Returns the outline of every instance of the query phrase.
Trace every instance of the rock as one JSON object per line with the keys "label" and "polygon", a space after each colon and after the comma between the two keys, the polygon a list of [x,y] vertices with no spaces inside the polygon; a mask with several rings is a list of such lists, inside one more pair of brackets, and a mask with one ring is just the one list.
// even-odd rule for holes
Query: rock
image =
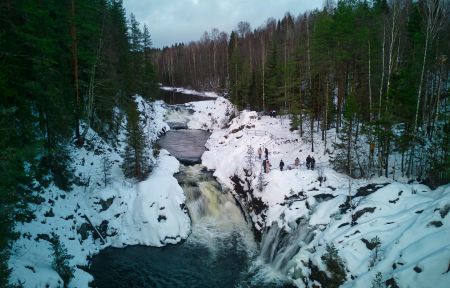
{"label": "rock", "polygon": [[354,196],[354,197],[367,196],[375,192],[381,188],[389,184],[390,183],[385,183],[381,184],[370,184],[366,186],[358,188],[357,192]]}
{"label": "rock", "polygon": [[36,235],[38,236],[35,239],[35,241],[44,240],[50,242],[50,236],[47,234],[40,234],[42,233]]}
{"label": "rock", "polygon": [[319,194],[312,196],[318,201],[316,202],[322,203],[320,202],[328,201],[336,197],[337,196],[331,195],[333,194],[322,193],[320,194]]}
{"label": "rock", "polygon": [[368,207],[364,208],[355,212],[352,216],[352,221],[354,222],[358,220],[363,214],[368,213],[373,213],[375,211],[376,207]]}
{"label": "rock", "polygon": [[386,287],[391,288],[400,288],[393,277],[385,281],[385,283]]}
{"label": "rock", "polygon": [[100,204],[102,208],[101,209],[99,212],[105,211],[105,210],[109,209],[111,205],[112,205],[115,198],[116,197],[111,197],[113,198],[109,198],[105,200],[102,199],[98,200],[100,201],[94,204]]}
{"label": "rock", "polygon": [[243,125],[238,128],[231,130],[230,133],[234,133],[233,134],[238,132],[244,129],[246,127]]}
{"label": "rock", "polygon": [[366,245],[367,249],[372,250],[378,246],[379,244],[379,243],[367,240],[368,239],[362,238],[361,237],[361,241]]}
{"label": "rock", "polygon": [[445,218],[448,213],[450,210],[450,204],[446,204],[444,207],[440,208],[439,212],[441,217],[441,218]]}
{"label": "rock", "polygon": [[107,232],[109,223],[107,220],[103,220],[97,229],[102,236],[104,237],[108,236]]}
{"label": "rock", "polygon": [[54,217],[55,215],[51,207],[50,210],[44,213],[44,216],[47,217]]}
{"label": "rock", "polygon": [[444,224],[440,221],[432,221],[428,223],[427,226],[428,227],[432,226],[437,227],[437,228],[442,226]]}
{"label": "rock", "polygon": [[393,200],[389,200],[388,202],[394,204],[398,202],[399,198],[397,198]]}
{"label": "rock", "polygon": [[82,223],[78,229],[77,228],[77,233],[80,234],[81,238],[83,241],[87,239],[89,235],[89,229],[90,231],[89,224],[87,223]]}

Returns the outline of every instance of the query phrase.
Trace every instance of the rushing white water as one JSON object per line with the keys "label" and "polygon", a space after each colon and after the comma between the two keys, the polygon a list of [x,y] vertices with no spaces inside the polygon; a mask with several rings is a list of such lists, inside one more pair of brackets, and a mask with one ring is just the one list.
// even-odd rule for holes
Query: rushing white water
{"label": "rushing white water", "polygon": [[269,263],[273,269],[282,273],[282,274],[286,274],[291,267],[291,259],[297,254],[301,247],[311,242],[314,237],[314,229],[308,225],[308,221],[302,218],[301,218],[298,223],[292,223],[292,231],[288,233],[281,228],[275,223],[270,227],[264,231],[261,243],[261,250],[259,258],[262,262]]}
{"label": "rushing white water", "polygon": [[180,171],[176,176],[187,197],[186,202],[192,222],[192,232],[186,241],[189,243],[201,244],[206,246],[213,251],[225,248],[229,245],[238,245],[237,249],[248,252],[251,258],[256,252],[257,247],[252,233],[233,197],[230,193],[223,192],[219,184],[209,172],[203,171],[201,165],[194,165],[192,166],[181,166]]}
{"label": "rushing white water", "polygon": [[187,123],[189,118],[188,118],[191,114],[186,107],[178,106],[167,110],[167,112],[165,116],[165,121],[167,122],[171,129],[187,129]]}

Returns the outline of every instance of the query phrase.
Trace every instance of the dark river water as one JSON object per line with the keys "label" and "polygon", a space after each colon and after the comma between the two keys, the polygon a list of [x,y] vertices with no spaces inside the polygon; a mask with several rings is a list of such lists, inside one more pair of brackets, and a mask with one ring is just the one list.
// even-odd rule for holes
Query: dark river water
{"label": "dark river water", "polygon": [[176,131],[169,131],[163,136],[158,140],[158,144],[162,147],[167,150],[183,164],[192,164],[201,163],[201,157],[206,149],[204,146],[211,133],[201,130],[178,130]]}
{"label": "dark river water", "polygon": [[[267,280],[270,269],[266,273],[265,265],[257,264],[258,245],[255,241],[250,227],[233,197],[230,193],[222,191],[220,184],[216,181],[211,172],[206,171],[200,164],[192,165],[200,162],[200,157],[205,150],[204,146],[209,136],[209,132],[197,130],[179,130],[167,132],[159,141],[159,145],[183,162],[191,165],[180,165],[180,172],[175,175],[186,196],[186,202],[191,220],[191,233],[187,239],[176,245],[170,245],[160,248],[144,246],[132,246],[124,248],[106,248],[92,258],[90,272],[95,278],[95,287],[103,288],[120,287],[155,287],[159,288],[198,287],[285,287],[285,283]],[[171,103],[183,102],[178,100]]]}
{"label": "dark river water", "polygon": [[241,251],[233,248],[217,251],[217,253],[200,244],[184,243],[176,245],[171,245],[160,248],[140,246],[133,246],[121,249],[115,248],[107,248],[94,258],[91,271],[95,278],[97,287],[200,287],[234,287],[242,281],[249,264],[245,251]]}
{"label": "dark river water", "polygon": [[200,101],[214,100],[217,98],[203,96],[188,94],[178,93],[180,92],[162,90],[160,89],[157,94],[153,97],[158,100],[162,100],[166,103],[171,105],[184,104],[189,102]]}

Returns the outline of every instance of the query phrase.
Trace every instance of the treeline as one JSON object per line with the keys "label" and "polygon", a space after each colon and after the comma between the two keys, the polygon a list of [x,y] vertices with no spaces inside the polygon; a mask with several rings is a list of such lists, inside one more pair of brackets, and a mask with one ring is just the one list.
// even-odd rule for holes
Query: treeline
{"label": "treeline", "polygon": [[[428,181],[432,185],[448,182],[450,178],[449,140],[450,134],[450,115],[448,105],[450,33],[449,0],[389,0],[366,1],[350,0],[333,1],[327,0],[323,8],[295,17],[289,14],[279,21],[270,18],[263,26],[252,30],[248,22],[240,22],[235,30],[229,36],[216,30],[204,34],[200,41],[187,44],[179,44],[160,50],[156,59],[159,70],[160,82],[175,86],[190,86],[197,89],[213,89],[227,91],[233,103],[239,108],[251,108],[265,111],[275,109],[278,113],[291,115],[293,128],[310,141],[314,151],[312,130],[321,131],[322,140],[326,140],[326,132],[334,127],[340,140],[326,148],[336,168],[356,177],[365,177],[375,174],[389,176],[393,173]],[[393,152],[401,155],[400,163],[391,163]],[[362,136],[368,144],[360,146]],[[399,166],[401,171],[394,171]]]}
{"label": "treeline", "polygon": [[[127,21],[121,0],[52,0],[48,1],[0,0],[0,198],[0,287],[7,287],[7,248],[11,238],[11,226],[14,221],[28,221],[34,216],[25,209],[30,200],[39,204],[39,197],[33,197],[31,192],[39,189],[52,181],[62,189],[70,189],[72,179],[69,155],[67,150],[68,144],[73,143],[80,147],[84,144],[87,131],[91,127],[112,144],[116,144],[121,116],[130,115],[128,125],[134,127],[138,133],[140,124],[136,105],[131,95],[138,94],[148,97],[155,88],[154,69],[151,59],[151,39],[147,27],[142,28],[133,16]],[[129,132],[129,151],[134,149],[141,150],[142,146]],[[131,177],[138,176],[142,173],[129,164],[134,171],[127,173]],[[139,164],[141,159],[129,159]],[[35,179],[41,184],[36,185]]]}

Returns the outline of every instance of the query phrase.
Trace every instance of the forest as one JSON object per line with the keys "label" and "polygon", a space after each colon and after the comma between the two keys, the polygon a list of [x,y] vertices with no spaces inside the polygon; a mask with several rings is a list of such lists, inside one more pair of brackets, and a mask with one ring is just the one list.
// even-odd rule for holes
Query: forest
{"label": "forest", "polygon": [[[167,85],[226,92],[238,109],[247,108],[265,112],[275,110],[280,114],[291,117],[292,130],[299,130],[300,137],[310,138],[312,152],[314,152],[313,131],[321,132],[322,141],[327,139],[327,131],[334,128],[339,140],[333,144],[337,152],[332,156],[335,168],[353,177],[388,176],[392,173],[392,154],[401,155],[400,175],[419,179],[433,186],[448,182],[450,178],[450,158],[449,154],[450,120],[448,101],[449,84],[448,80],[449,68],[448,54],[450,50],[449,1],[425,0],[419,1],[397,0],[390,1],[382,0],[367,1],[347,0],[337,1],[326,0],[324,7],[295,17],[288,13],[280,20],[268,19],[265,25],[252,30],[249,22],[241,21],[230,35],[217,29],[205,32],[199,41],[166,47],[155,52],[160,81]],[[360,150],[369,150],[369,159],[362,163]]]}
{"label": "forest", "polygon": [[[390,177],[394,174],[435,187],[450,182],[450,107],[449,100],[450,0],[325,0],[323,7],[300,15],[286,14],[281,20],[269,18],[263,26],[253,29],[249,22],[241,21],[230,34],[214,28],[201,36],[200,40],[161,48],[153,48],[149,27],[139,23],[133,14],[127,16],[121,0],[50,0],[44,1],[0,0],[0,287],[8,287],[8,260],[12,243],[22,235],[13,229],[15,223],[32,221],[36,217],[29,205],[47,204],[38,194],[52,185],[69,192],[73,184],[79,181],[71,164],[71,150],[89,146],[88,133],[92,130],[115,149],[124,143],[121,168],[125,177],[143,181],[153,168],[145,148],[152,146],[144,136],[140,112],[134,97],[140,95],[147,100],[153,99],[159,84],[175,87],[186,87],[202,91],[214,91],[229,98],[236,108],[235,114],[244,109],[254,109],[262,114],[275,110],[280,117],[289,118],[291,130],[314,151],[314,137],[322,137],[334,168],[354,178]],[[331,132],[336,137],[333,143],[326,144]]]}
{"label": "forest", "polygon": [[142,135],[136,103],[131,99],[135,93],[149,98],[156,87],[155,72],[150,53],[152,42],[148,28],[139,24],[132,14],[128,21],[121,0],[19,1],[1,0],[0,6],[0,216],[0,287],[6,287],[9,270],[7,266],[8,246],[17,235],[11,231],[14,221],[30,221],[34,214],[27,208],[29,203],[39,204],[42,200],[32,191],[38,191],[52,182],[62,189],[69,190],[74,178],[69,164],[70,160],[67,148],[70,143],[80,147],[85,143],[84,138],[89,129],[93,129],[111,144],[117,143],[118,130],[122,117],[127,116],[127,146],[124,157],[128,157],[127,165],[123,167],[125,174],[131,177],[141,178],[149,172],[142,152],[145,144]]}

